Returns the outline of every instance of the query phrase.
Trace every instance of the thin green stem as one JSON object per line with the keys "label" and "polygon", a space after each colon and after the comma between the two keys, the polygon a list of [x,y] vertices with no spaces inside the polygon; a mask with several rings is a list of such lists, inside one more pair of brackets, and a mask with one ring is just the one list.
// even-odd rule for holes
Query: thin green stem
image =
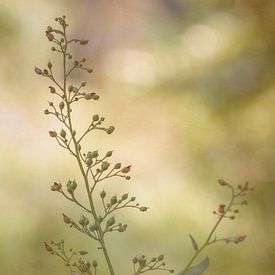
{"label": "thin green stem", "polygon": [[187,265],[183,271],[183,274],[188,270],[195,260],[206,247],[211,244],[215,242],[211,241],[213,242],[210,241],[223,219],[226,215],[232,206],[234,202],[234,200],[236,196],[234,188],[230,186],[227,186],[231,189],[232,193],[231,199],[228,205],[223,214],[222,214],[214,225],[209,234],[206,240],[202,246],[198,249],[190,260]]}
{"label": "thin green stem", "polygon": [[[74,129],[72,124],[71,111],[70,102],[68,98],[67,91],[67,75],[68,77],[67,70],[66,62],[67,56],[67,46],[68,44],[66,34],[66,27],[64,27],[64,37],[65,41],[63,51],[62,49],[63,57],[63,85],[62,89],[64,93],[64,99],[66,106],[67,111],[68,121],[69,130],[71,135],[75,150],[75,156],[82,175],[84,180],[85,186],[89,201],[91,212],[94,219],[96,220],[98,219],[94,204],[90,190],[89,181],[82,163],[77,141],[76,138]],[[111,275],[115,275],[109,255],[103,238],[104,238],[102,229],[100,225],[99,226],[99,241],[101,245],[107,264]]]}

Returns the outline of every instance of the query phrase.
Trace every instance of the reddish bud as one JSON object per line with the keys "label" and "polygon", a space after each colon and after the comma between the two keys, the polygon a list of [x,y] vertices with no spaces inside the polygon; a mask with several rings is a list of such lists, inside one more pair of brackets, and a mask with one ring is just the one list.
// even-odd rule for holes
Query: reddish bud
{"label": "reddish bud", "polygon": [[54,138],[55,137],[57,137],[57,133],[54,131],[49,131],[49,135]]}
{"label": "reddish bud", "polygon": [[51,186],[51,190],[54,191],[59,191],[63,188],[62,187],[61,183],[53,182],[55,183]]}

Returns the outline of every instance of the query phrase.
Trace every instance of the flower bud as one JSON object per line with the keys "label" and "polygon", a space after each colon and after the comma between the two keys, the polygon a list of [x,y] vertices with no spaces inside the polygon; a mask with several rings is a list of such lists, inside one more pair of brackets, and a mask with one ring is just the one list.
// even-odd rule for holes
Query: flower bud
{"label": "flower bud", "polygon": [[59,103],[59,107],[61,110],[64,109],[65,105],[65,103],[63,101]]}
{"label": "flower bud", "polygon": [[135,201],[136,199],[136,197],[131,197],[130,201]]}
{"label": "flower bud", "polygon": [[140,206],[140,211],[143,212],[147,211],[148,209],[148,207],[146,207],[142,206],[141,208]]}
{"label": "flower bud", "polygon": [[164,259],[164,255],[160,255],[158,258],[158,261],[162,261]]}
{"label": "flower bud", "polygon": [[65,214],[61,214],[63,215],[63,221],[67,224],[71,224],[71,219],[67,216]]}
{"label": "flower bud", "polygon": [[93,232],[99,229],[99,227],[97,223],[95,223],[91,225],[90,224],[89,229],[92,233]]}
{"label": "flower bud", "polygon": [[62,138],[66,138],[66,132],[63,128],[62,130],[61,128],[60,135]]}
{"label": "flower bud", "polygon": [[53,252],[53,251],[52,247],[45,242],[44,241],[45,248],[47,252]]}
{"label": "flower bud", "polygon": [[121,172],[123,173],[127,173],[131,170],[131,166],[129,164],[129,166],[122,168]]}
{"label": "flower bud", "polygon": [[100,196],[103,200],[106,196],[106,193],[103,189],[103,191],[101,191]]}
{"label": "flower bud", "polygon": [[93,119],[92,117],[93,121],[98,121],[99,120],[99,116],[100,115],[97,114],[93,115]]}
{"label": "flower bud", "polygon": [[56,91],[56,89],[54,87],[50,86],[49,87],[51,93],[55,93]]}
{"label": "flower bud", "polygon": [[117,196],[113,196],[110,201],[111,205],[113,205],[117,203]]}
{"label": "flower bud", "polygon": [[97,261],[93,260],[92,265],[95,269],[98,265]]}
{"label": "flower bud", "polygon": [[126,194],[123,194],[121,199],[124,200],[126,200],[128,197],[128,193],[124,193]]}
{"label": "flower bud", "polygon": [[49,114],[49,110],[47,109],[45,109],[44,112],[45,115],[48,115]]}
{"label": "flower bud", "polygon": [[219,213],[223,214],[225,210],[225,206],[226,205],[222,204],[218,206],[220,207],[218,209]]}
{"label": "flower bud", "polygon": [[79,224],[83,226],[87,226],[89,223],[89,222],[88,218],[83,215],[82,215],[79,220]]}
{"label": "flower bud", "polygon": [[110,164],[109,162],[105,161],[103,161],[101,167],[102,171],[105,171],[109,168]]}
{"label": "flower bud", "polygon": [[110,126],[107,130],[106,128],[106,133],[108,134],[112,134],[114,131],[115,127],[114,126]]}
{"label": "flower bud", "polygon": [[132,260],[132,261],[135,265],[138,261],[138,258],[136,257],[135,256]]}
{"label": "flower bud", "polygon": [[80,256],[81,255],[85,255],[89,253],[88,252],[83,250],[81,251],[79,251]]}
{"label": "flower bud", "polygon": [[107,227],[109,227],[115,224],[115,219],[116,218],[112,217],[107,221],[107,224],[106,222]]}
{"label": "flower bud", "polygon": [[49,61],[47,65],[47,66],[50,70],[52,67],[52,63]]}
{"label": "flower bud", "polygon": [[86,163],[89,167],[90,166],[94,163],[93,162],[92,158],[88,158],[86,161]]}
{"label": "flower bud", "polygon": [[67,183],[67,189],[68,193],[72,194],[75,190],[77,187],[77,183],[74,181],[69,180]]}
{"label": "flower bud", "polygon": [[111,157],[113,152],[112,151],[108,151],[105,156],[106,157]]}
{"label": "flower bud", "polygon": [[39,75],[43,75],[41,74],[43,73],[41,69],[37,67],[35,67],[35,73]]}
{"label": "flower bud", "polygon": [[49,41],[53,41],[54,39],[54,35],[49,31],[44,32],[46,33],[46,37],[47,37]]}
{"label": "flower bud", "polygon": [[123,224],[125,225],[121,225],[118,229],[118,232],[124,232],[127,228],[128,225],[127,224]]}
{"label": "flower bud", "polygon": [[121,167],[121,163],[116,163],[114,167],[114,169],[120,169]]}
{"label": "flower bud", "polygon": [[218,182],[221,186],[225,186],[229,184],[227,183],[222,179],[219,179]]}
{"label": "flower bud", "polygon": [[78,42],[82,45],[84,45],[88,44],[89,41],[87,40],[82,39]]}
{"label": "flower bud", "polygon": [[59,191],[63,188],[62,187],[61,183],[53,182],[55,183],[51,186],[51,190],[54,191]]}
{"label": "flower bud", "polygon": [[52,137],[57,137],[57,133],[54,131],[49,131],[49,135]]}

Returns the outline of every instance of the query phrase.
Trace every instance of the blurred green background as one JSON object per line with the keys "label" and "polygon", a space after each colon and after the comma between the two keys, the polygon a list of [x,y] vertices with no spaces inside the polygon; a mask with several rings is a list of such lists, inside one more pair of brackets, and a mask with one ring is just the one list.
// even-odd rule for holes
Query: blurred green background
{"label": "blurred green background", "polygon": [[33,72],[34,65],[43,66],[51,59],[54,64],[60,64],[59,56],[49,51],[50,44],[44,36],[45,27],[55,24],[54,17],[66,14],[71,26],[71,36],[90,39],[89,46],[74,49],[74,55],[87,57],[95,72],[91,75],[75,75],[75,82],[83,81],[87,76],[90,90],[100,93],[100,103],[83,103],[74,122],[81,130],[88,121],[91,113],[99,113],[106,116],[107,124],[114,124],[117,130],[111,137],[98,133],[86,141],[87,149],[116,150],[114,159],[133,164],[132,180],[128,182],[116,180],[107,184],[106,189],[118,194],[128,190],[151,209],[148,213],[127,210],[120,217],[130,226],[124,234],[113,234],[107,241],[118,274],[132,274],[131,258],[137,254],[153,255],[165,253],[168,265],[181,270],[193,253],[188,237],[190,231],[201,244],[216,219],[211,213],[219,203],[227,201],[229,195],[217,185],[217,179],[222,178],[236,185],[249,180],[256,190],[249,198],[249,206],[242,209],[237,220],[224,223],[219,232],[220,237],[242,234],[248,234],[247,241],[238,245],[218,244],[207,251],[211,261],[210,268],[205,274],[223,275],[272,275],[275,268],[274,237],[275,127],[275,66],[275,2],[271,0],[130,0],[66,0],[12,0],[0,0],[0,121],[1,125],[0,148],[1,215],[0,254],[1,274],[36,274],[47,275],[67,274],[63,265],[43,250],[43,241],[64,239],[70,248],[89,250],[91,259],[99,260],[101,274],[108,274],[102,262],[102,256],[95,244],[63,224],[61,216],[62,211],[78,218],[79,210],[49,189],[54,180],[65,182],[68,178],[80,179],[73,159],[58,147],[48,136],[48,129],[59,129],[56,121],[42,114],[51,96],[47,91],[48,80],[37,77]]}

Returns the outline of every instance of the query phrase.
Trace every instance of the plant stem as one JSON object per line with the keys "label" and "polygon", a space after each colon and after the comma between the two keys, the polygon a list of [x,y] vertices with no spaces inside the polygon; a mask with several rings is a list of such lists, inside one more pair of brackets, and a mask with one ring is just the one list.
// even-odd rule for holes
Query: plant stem
{"label": "plant stem", "polygon": [[185,268],[182,273],[183,274],[186,272],[198,256],[207,246],[215,242],[215,241],[210,243],[210,241],[223,219],[226,215],[230,209],[234,202],[235,197],[236,197],[234,188],[230,186],[227,186],[231,189],[232,193],[232,196],[230,202],[224,212],[219,218],[217,222],[215,223],[206,240],[202,246],[198,249],[190,260]]}
{"label": "plant stem", "polygon": [[[68,117],[68,122],[69,130],[71,135],[75,150],[75,156],[82,175],[84,180],[86,190],[88,197],[92,215],[95,221],[96,220],[98,219],[97,214],[94,205],[91,192],[90,193],[90,189],[88,177],[85,172],[81,159],[80,153],[78,147],[78,142],[77,142],[74,129],[72,125],[70,102],[69,101],[66,90],[67,90],[67,68],[66,64],[67,52],[67,46],[68,44],[66,34],[66,27],[63,28],[64,32],[64,36],[65,42],[64,47],[62,51],[63,55],[63,87],[62,87],[64,94],[64,99],[66,106]],[[115,275],[109,255],[103,238],[103,233],[100,223],[99,226],[99,237],[101,246],[111,275]]]}

